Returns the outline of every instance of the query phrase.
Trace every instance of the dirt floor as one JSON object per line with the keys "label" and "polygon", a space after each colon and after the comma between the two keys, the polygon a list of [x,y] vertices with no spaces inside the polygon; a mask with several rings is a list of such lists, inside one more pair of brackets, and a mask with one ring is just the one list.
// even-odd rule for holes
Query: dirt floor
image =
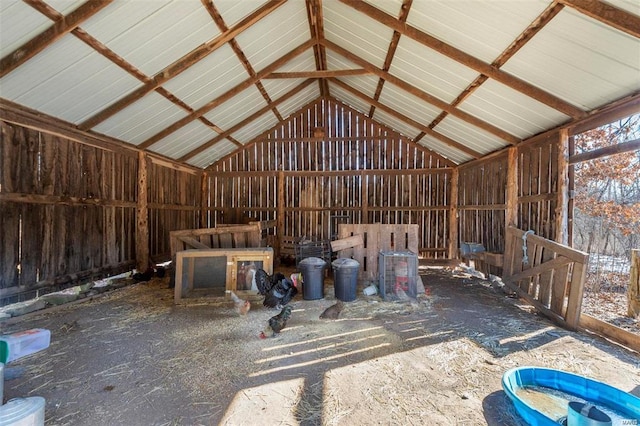
{"label": "dirt floor", "polygon": [[523,425],[501,387],[501,377],[509,368],[527,365],[551,367],[585,375],[640,395],[640,356],[592,335],[570,332],[557,327],[485,281],[444,270],[432,270],[422,277],[427,294],[412,302],[383,302],[376,296],[359,295],[357,301],[347,303],[339,321],[319,320],[319,313],[335,302],[333,288],[327,279],[324,300],[303,300],[300,294],[292,303],[294,310],[288,325],[276,338],[261,340],[257,336],[274,312],[254,302],[247,317],[238,317],[229,301],[176,307],[166,278],[133,285],[89,299],[3,323],[3,334],[36,327],[51,329],[52,339],[49,349],[6,365],[5,399],[40,395],[46,399],[46,425],[389,425]]}

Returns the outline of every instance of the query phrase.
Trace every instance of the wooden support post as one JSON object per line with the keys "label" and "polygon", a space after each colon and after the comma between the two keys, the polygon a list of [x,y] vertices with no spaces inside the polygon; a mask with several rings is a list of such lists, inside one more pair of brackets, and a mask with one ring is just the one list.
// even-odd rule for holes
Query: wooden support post
{"label": "wooden support post", "polygon": [[630,280],[627,293],[628,299],[628,316],[634,318],[640,316],[640,249],[633,249],[631,252],[631,257]]}
{"label": "wooden support post", "polygon": [[277,243],[276,252],[274,256],[275,257],[274,261],[277,262],[277,261],[281,255],[280,250],[283,245],[283,238],[285,230],[285,204],[286,200],[285,193],[285,178],[284,171],[280,170],[278,173],[278,177],[277,186],[278,190],[277,201],[277,218],[276,216],[277,224],[276,231],[277,237],[276,239]]}
{"label": "wooden support post", "polygon": [[557,200],[555,212],[555,241],[565,245],[568,243],[568,162],[569,158],[568,151],[568,131],[566,128],[559,130],[557,145],[558,154],[557,163]]}
{"label": "wooden support post", "polygon": [[450,185],[450,192],[449,223],[449,228],[448,257],[450,259],[458,259],[458,188],[459,168],[452,169]]}
{"label": "wooden support post", "polygon": [[365,224],[369,223],[369,213],[368,184],[369,176],[362,171],[360,174],[361,180],[361,186],[362,214],[361,223]]}
{"label": "wooden support post", "polygon": [[149,238],[148,215],[148,181],[147,177],[148,159],[147,155],[144,151],[140,151],[138,156],[139,160],[138,165],[138,191],[136,215],[136,270],[143,272],[149,267]]}
{"label": "wooden support post", "polygon": [[516,240],[510,232],[510,227],[516,227],[518,218],[518,150],[515,146],[508,149],[507,170],[507,183],[505,198],[506,198],[505,225],[505,232],[506,236],[504,254],[503,273],[503,277],[509,276],[514,273],[514,255]]}
{"label": "wooden support post", "polygon": [[200,217],[200,228],[209,228],[210,226],[208,219],[209,218],[210,196],[209,176],[207,172],[203,170],[201,178],[201,194]]}

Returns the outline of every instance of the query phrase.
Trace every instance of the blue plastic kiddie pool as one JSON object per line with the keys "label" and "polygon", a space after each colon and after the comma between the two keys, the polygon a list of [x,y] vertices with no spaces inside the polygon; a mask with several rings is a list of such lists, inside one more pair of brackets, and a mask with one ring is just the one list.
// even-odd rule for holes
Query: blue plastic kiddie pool
{"label": "blue plastic kiddie pool", "polygon": [[608,415],[612,419],[611,425],[640,425],[640,398],[604,383],[578,375],[559,370],[537,367],[520,367],[509,370],[503,375],[502,382],[503,389],[513,403],[520,416],[530,425],[551,425],[566,424],[569,402],[574,401],[589,403]]}

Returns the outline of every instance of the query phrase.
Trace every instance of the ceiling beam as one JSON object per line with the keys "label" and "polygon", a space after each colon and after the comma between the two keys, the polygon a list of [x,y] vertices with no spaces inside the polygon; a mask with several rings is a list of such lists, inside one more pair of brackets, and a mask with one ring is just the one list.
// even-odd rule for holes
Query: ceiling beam
{"label": "ceiling beam", "polygon": [[[229,139],[231,134],[239,130],[281,103],[289,99],[310,85],[315,80],[311,79],[308,79],[294,88],[270,104],[264,107],[220,134],[179,158],[178,161],[182,161],[184,162],[197,155],[224,139]],[[239,147],[243,147],[244,145],[237,143],[235,144]]]}
{"label": "ceiling beam", "polygon": [[353,0],[339,0],[344,3],[375,20],[417,41],[427,47],[501,83],[534,99],[575,119],[586,116],[586,112],[559,98],[529,83],[503,71],[470,55],[463,51],[409,25],[365,2]]}
{"label": "ceiling beam", "polygon": [[[394,31],[385,59],[382,70],[386,72],[390,71],[391,64],[398,46],[401,35],[398,31]],[[406,22],[413,0],[403,0],[398,17],[399,21]],[[384,86],[385,80],[381,78],[379,78],[375,93],[373,99],[378,101],[381,95]],[[369,112],[369,117],[372,118],[375,111],[375,106],[372,105]]]}
{"label": "ceiling beam", "polygon": [[312,78],[316,79],[321,78],[327,78],[343,76],[364,75],[372,74],[371,72],[364,69],[345,69],[341,70],[331,70],[311,71],[289,72],[275,72],[264,78],[267,79],[276,79],[299,78]]}
{"label": "ceiling beam", "polygon": [[[220,30],[223,33],[229,30],[222,16],[213,3],[213,0],[201,0],[203,5],[210,15]],[[229,44],[236,55],[251,78],[257,74],[243,51],[237,41],[234,38],[229,41]],[[261,81],[257,81],[255,85],[258,90],[267,103],[267,104],[271,104],[272,100],[263,85]],[[274,114],[278,120],[282,120],[283,118],[275,107],[272,108]]]}
{"label": "ceiling beam", "polygon": [[379,109],[397,118],[446,144],[471,156],[475,159],[482,157],[482,154],[446,136],[429,128],[429,127],[408,117],[372,98],[343,82],[337,79],[331,79],[330,82],[339,86],[349,92],[374,106]]}
{"label": "ceiling beam", "polygon": [[640,17],[601,1],[597,0],[555,0],[609,26],[617,29],[637,38],[640,38]]}
{"label": "ceiling beam", "polygon": [[[505,64],[511,58],[564,8],[562,4],[552,3],[493,61],[491,65],[498,68]],[[481,74],[451,102],[451,106],[456,107],[480,87],[489,78],[485,75]],[[431,129],[435,128],[449,113],[443,112],[428,125]]]}
{"label": "ceiling beam", "polygon": [[108,107],[81,123],[79,124],[79,128],[85,130],[89,129],[104,121],[156,89],[171,79],[183,72],[191,66],[215,51],[224,45],[239,34],[283,4],[287,0],[272,0],[261,7],[243,19],[235,25],[227,32],[201,45],[163,69],[157,73],[149,82],[115,102]]}
{"label": "ceiling beam", "polygon": [[155,143],[215,108],[238,94],[283,65],[313,46],[316,42],[312,38],[306,42],[300,45],[270,64],[254,76],[230,89],[220,96],[204,105],[185,117],[147,139],[138,146],[141,148],[147,148],[151,146]]}
{"label": "ceiling beam", "polygon": [[[41,33],[34,37],[0,60],[0,79],[11,72],[62,37],[72,31],[88,19],[110,4],[114,0],[88,0],[69,14],[59,19],[54,21],[53,25]],[[25,0],[26,3],[39,10],[43,7],[49,7],[41,1],[37,0]]]}
{"label": "ceiling beam", "polygon": [[[315,39],[317,43],[314,47],[314,55],[317,71],[323,71],[327,70],[326,52],[324,46],[320,44],[320,41],[324,39],[324,22],[322,0],[306,0],[305,2],[311,37]],[[329,90],[327,82],[321,79],[318,82],[320,90],[321,96],[328,96]]]}
{"label": "ceiling beam", "polygon": [[520,142],[519,138],[465,112],[449,105],[448,103],[441,100],[396,77],[391,74],[380,69],[356,55],[336,44],[326,39],[321,42],[328,48],[343,56],[351,61],[368,70],[380,77],[428,103],[437,107],[464,121],[477,127],[502,139],[510,144],[516,144]]}

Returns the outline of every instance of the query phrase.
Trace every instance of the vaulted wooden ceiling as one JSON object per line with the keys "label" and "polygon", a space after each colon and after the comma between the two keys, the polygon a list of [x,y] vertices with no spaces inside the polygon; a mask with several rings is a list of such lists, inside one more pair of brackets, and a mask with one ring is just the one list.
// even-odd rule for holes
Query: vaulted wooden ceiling
{"label": "vaulted wooden ceiling", "polygon": [[518,1],[442,0],[241,0],[140,0],[0,0],[0,101],[5,108],[26,108],[58,118],[83,131],[103,135],[203,169],[249,143],[260,142],[261,135],[315,98],[335,98],[458,164],[469,161],[567,123],[576,123],[612,104],[640,110],[640,3],[636,0],[522,0]]}

